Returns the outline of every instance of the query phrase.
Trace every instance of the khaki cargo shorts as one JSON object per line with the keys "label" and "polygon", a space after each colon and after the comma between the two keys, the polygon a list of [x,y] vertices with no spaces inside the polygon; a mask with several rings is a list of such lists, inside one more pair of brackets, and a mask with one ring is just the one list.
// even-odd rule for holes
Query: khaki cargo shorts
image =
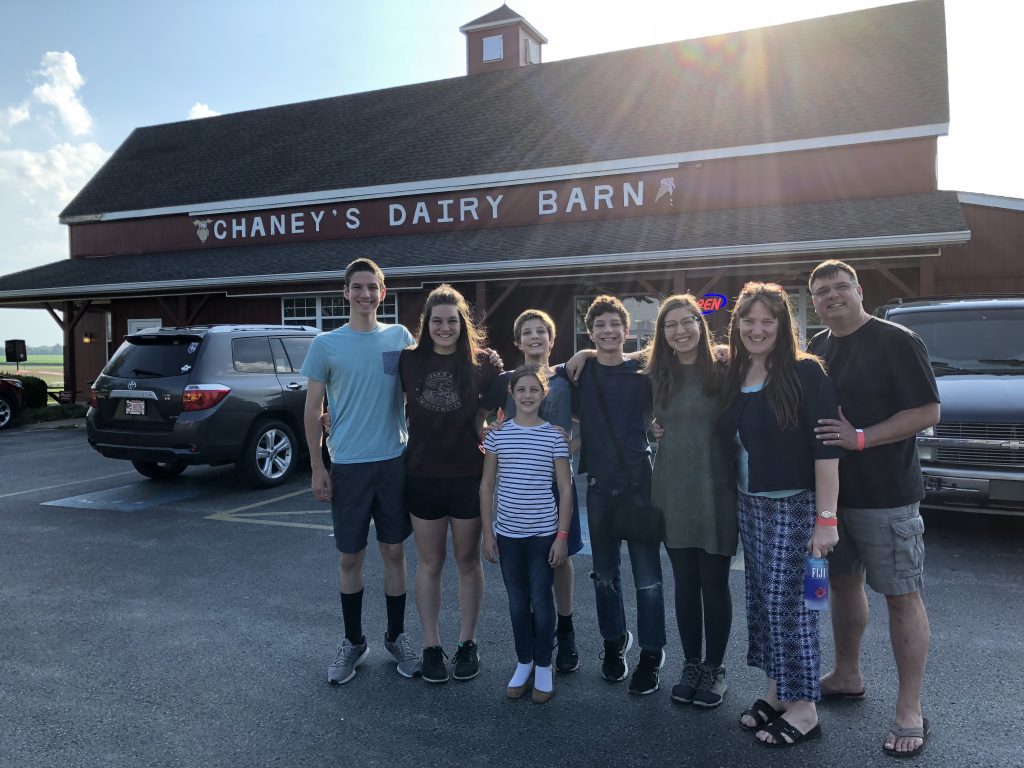
{"label": "khaki cargo shorts", "polygon": [[865,573],[867,585],[876,592],[887,595],[909,594],[922,589],[925,551],[923,538],[924,522],[919,511],[919,502],[895,508],[868,509],[839,507],[839,543],[828,558],[831,574]]}

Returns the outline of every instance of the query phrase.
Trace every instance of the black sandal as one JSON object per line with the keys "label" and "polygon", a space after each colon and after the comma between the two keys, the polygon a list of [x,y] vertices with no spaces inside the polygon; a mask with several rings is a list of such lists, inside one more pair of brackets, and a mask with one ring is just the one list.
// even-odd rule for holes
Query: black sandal
{"label": "black sandal", "polygon": [[[739,724],[741,728],[746,731],[755,731],[763,729],[765,726],[775,721],[783,715],[784,710],[777,710],[764,700],[759,698],[747,709],[742,712]],[[746,725],[741,718],[747,716],[754,720],[756,724],[752,726]]]}
{"label": "black sandal", "polygon": [[779,717],[760,729],[772,737],[773,741],[767,741],[757,738],[756,740],[763,746],[773,748],[782,748],[794,746],[805,740],[820,738],[822,731],[819,723],[806,733],[800,732],[793,724],[783,718]]}

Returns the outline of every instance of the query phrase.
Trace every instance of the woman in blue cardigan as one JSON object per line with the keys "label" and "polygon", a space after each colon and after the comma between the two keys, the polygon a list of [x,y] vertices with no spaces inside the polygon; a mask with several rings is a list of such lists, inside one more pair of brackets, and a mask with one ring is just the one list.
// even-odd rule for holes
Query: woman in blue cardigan
{"label": "woman in blue cardigan", "polygon": [[762,669],[768,676],[766,694],[741,715],[741,728],[754,731],[759,744],[784,748],[821,735],[815,703],[820,699],[818,613],[804,608],[803,583],[806,555],[825,556],[838,541],[835,513],[838,493],[838,461],[843,451],[815,440],[814,428],[820,418],[836,418],[837,406],[833,387],[818,358],[800,350],[786,291],[776,284],[747,283],[735,303],[729,331],[730,360],[718,430],[723,447],[727,445],[738,491],[738,514],[745,561],[748,634],[747,664]]}

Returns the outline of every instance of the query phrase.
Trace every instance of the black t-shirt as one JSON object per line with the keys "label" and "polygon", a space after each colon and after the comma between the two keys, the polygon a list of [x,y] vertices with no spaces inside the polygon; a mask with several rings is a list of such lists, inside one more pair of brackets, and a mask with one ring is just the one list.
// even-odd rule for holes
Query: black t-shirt
{"label": "black t-shirt", "polygon": [[[827,330],[816,335],[808,345],[808,350],[823,357],[834,384],[839,404],[845,417],[856,428],[867,428],[886,420],[897,412],[939,402],[937,387],[924,343],[915,333],[897,324],[872,317],[862,327],[847,336],[836,336]],[[840,462],[839,504],[857,508],[892,508],[920,501],[924,496],[923,480],[916,449],[916,439],[912,436],[902,441],[869,448],[862,452],[848,451]]]}
{"label": "black t-shirt", "polygon": [[[650,448],[646,432],[652,419],[653,403],[649,377],[641,373],[642,364],[635,360],[626,360],[617,366],[605,366],[592,359],[586,363],[578,384],[578,413],[581,423],[581,469],[610,487],[619,486],[624,488],[650,475]],[[599,379],[613,429],[621,447],[623,456],[629,466],[627,470],[622,467],[597,395],[596,384]]]}
{"label": "black t-shirt", "polygon": [[431,351],[424,354],[412,349],[402,350],[400,360],[400,375],[406,398],[406,409],[409,425],[409,441],[406,456],[406,472],[414,476],[436,478],[452,478],[480,476],[483,469],[483,450],[476,428],[477,411],[480,406],[480,394],[487,391],[500,371],[490,363],[486,353],[478,354],[474,386],[470,398],[461,395],[456,355],[439,355]]}

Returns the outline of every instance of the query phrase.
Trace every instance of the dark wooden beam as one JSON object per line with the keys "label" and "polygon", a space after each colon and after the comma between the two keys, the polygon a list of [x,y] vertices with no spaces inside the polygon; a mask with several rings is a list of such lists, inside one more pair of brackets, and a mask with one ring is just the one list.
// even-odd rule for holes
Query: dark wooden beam
{"label": "dark wooden beam", "polygon": [[686,292],[687,286],[687,274],[686,270],[677,270],[673,275],[672,281],[673,285],[673,292],[677,294],[682,294]]}
{"label": "dark wooden beam", "polygon": [[935,263],[933,259],[929,258],[922,258],[919,263],[920,277],[919,281],[920,287],[920,295],[927,296],[935,294]]}
{"label": "dark wooden beam", "polygon": [[637,282],[642,286],[653,296],[660,301],[665,296],[665,292],[654,285],[645,279],[637,278]]}
{"label": "dark wooden beam", "polygon": [[58,325],[62,331],[65,330],[65,324],[64,320],[59,317],[56,313],[52,306],[47,302],[43,302],[45,308],[50,315]]}
{"label": "dark wooden beam", "polygon": [[197,305],[187,317],[185,325],[189,326],[193,325],[196,319],[203,308],[210,298],[211,294],[204,294]]}
{"label": "dark wooden beam", "polygon": [[486,300],[486,281],[478,280],[475,284],[476,291],[475,306],[476,311],[482,316],[486,316],[488,311]]}
{"label": "dark wooden beam", "polygon": [[727,274],[727,268],[721,268],[715,272],[700,290],[700,291],[694,294],[697,299],[699,299],[704,295]]}
{"label": "dark wooden beam", "polygon": [[165,298],[159,296],[155,298],[166,314],[172,319],[174,327],[183,325],[175,310],[163,299]]}
{"label": "dark wooden beam", "polygon": [[494,312],[520,283],[518,279],[507,285],[501,295],[488,307],[486,314],[488,315]]}
{"label": "dark wooden beam", "polygon": [[894,285],[901,293],[903,297],[912,297],[916,295],[914,291],[905,283],[901,280],[888,268],[881,265],[876,266],[877,271]]}
{"label": "dark wooden beam", "polygon": [[[72,332],[91,305],[91,300],[87,300],[82,305],[73,315],[69,326]],[[75,305],[71,304],[72,308]]]}

